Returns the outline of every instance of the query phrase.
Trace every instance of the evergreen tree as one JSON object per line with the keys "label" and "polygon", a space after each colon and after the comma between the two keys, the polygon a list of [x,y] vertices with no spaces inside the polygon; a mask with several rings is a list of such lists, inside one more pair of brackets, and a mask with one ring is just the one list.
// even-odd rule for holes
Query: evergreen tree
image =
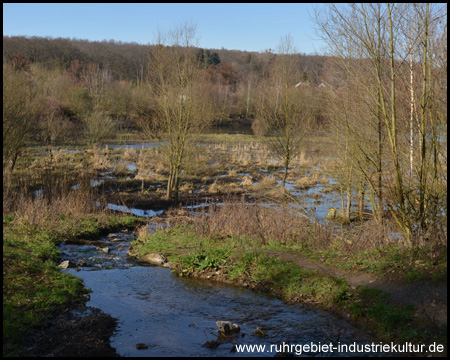
{"label": "evergreen tree", "polygon": [[196,58],[199,64],[204,64],[205,62],[205,54],[204,49],[201,48],[197,51]]}
{"label": "evergreen tree", "polygon": [[211,65],[216,65],[220,64],[221,61],[217,52],[213,52],[213,53],[208,55],[208,59],[207,60],[208,66]]}

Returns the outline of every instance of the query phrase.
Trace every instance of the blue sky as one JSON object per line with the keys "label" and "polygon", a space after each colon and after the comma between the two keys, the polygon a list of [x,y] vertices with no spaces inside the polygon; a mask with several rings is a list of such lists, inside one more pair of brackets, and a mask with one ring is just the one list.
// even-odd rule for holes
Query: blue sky
{"label": "blue sky", "polygon": [[313,4],[231,3],[216,3],[208,4],[202,3],[120,4],[116,3],[106,4],[45,4],[3,3],[3,35],[45,36],[83,39],[99,41],[112,40],[145,44],[153,43],[158,29],[164,32],[186,21],[196,24],[200,47],[222,49],[220,48],[253,51],[263,51],[270,48],[275,49],[284,35],[291,34],[298,52],[309,54],[322,52],[323,46],[314,33],[314,26],[311,19],[314,14],[314,7],[319,5]]}

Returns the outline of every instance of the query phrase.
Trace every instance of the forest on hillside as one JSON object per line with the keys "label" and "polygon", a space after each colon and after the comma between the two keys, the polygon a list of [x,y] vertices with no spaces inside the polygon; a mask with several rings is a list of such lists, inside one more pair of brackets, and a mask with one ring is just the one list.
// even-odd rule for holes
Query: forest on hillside
{"label": "forest on hillside", "polygon": [[[24,59],[32,63],[43,63],[49,68],[70,69],[72,61],[77,60],[84,64],[95,63],[102,69],[108,69],[115,80],[125,80],[137,82],[143,77],[143,71],[147,69],[148,63],[148,51],[155,45],[143,45],[135,43],[126,43],[112,40],[108,41],[93,41],[76,39],[41,37],[9,36],[3,36],[3,53],[4,61],[10,61],[20,53]],[[215,53],[220,63],[229,64],[239,76],[239,80],[244,80],[253,71],[261,70],[263,65],[268,60],[264,53],[222,49],[206,49],[198,48],[199,53],[206,53],[207,58]],[[317,55],[296,54],[299,58],[299,68],[309,75],[313,82],[317,83],[323,67],[324,57]],[[273,51],[267,48],[267,52]],[[212,61],[212,65],[218,65]],[[205,63],[206,67],[210,65]]]}
{"label": "forest on hillside", "polygon": [[[68,140],[75,135],[82,136],[81,132],[74,132],[75,128],[82,129],[83,118],[94,112],[106,114],[121,128],[136,128],[136,119],[150,111],[146,93],[146,81],[151,70],[149,66],[149,54],[155,46],[109,41],[102,42],[72,39],[13,36],[3,36],[3,64],[9,64],[15,69],[23,69],[28,74],[33,88],[43,98],[38,102],[45,105],[45,109],[39,110],[40,131],[34,133],[35,140],[54,141]],[[255,95],[259,81],[269,76],[269,68],[276,55],[271,49],[263,53],[221,49],[208,49],[196,48],[196,56],[203,71],[204,82],[210,86],[212,100],[215,104],[214,119],[216,124],[225,124],[231,119],[247,120],[246,125],[250,124],[254,114]],[[298,72],[291,80],[294,85],[302,81],[317,87],[320,83],[327,58],[322,56],[295,54]]]}

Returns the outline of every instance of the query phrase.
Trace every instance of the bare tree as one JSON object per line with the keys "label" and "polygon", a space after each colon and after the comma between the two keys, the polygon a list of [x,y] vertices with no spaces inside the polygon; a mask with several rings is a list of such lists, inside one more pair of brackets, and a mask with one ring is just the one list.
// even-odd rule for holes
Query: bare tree
{"label": "bare tree", "polygon": [[[433,110],[438,98],[431,80],[446,67],[439,69],[431,64],[435,57],[431,50],[430,44],[438,32],[433,26],[443,14],[442,7],[422,4],[408,8],[415,13],[411,17],[405,16],[406,7],[400,4],[351,4],[347,5],[329,5],[328,10],[315,14],[320,32],[342,64],[348,64],[347,72],[353,81],[359,84],[355,99],[374,118],[372,130],[364,136],[358,136],[356,131],[351,132],[355,147],[360,151],[354,152],[355,159],[368,182],[377,192],[379,210],[387,208],[406,238],[409,245],[414,246],[414,234],[423,235],[430,219],[443,209],[439,205],[431,206],[431,200],[436,198],[441,169],[437,154],[439,128],[434,121],[436,114]],[[412,113],[417,103],[421,113],[416,116],[418,124],[417,134],[412,127]],[[416,89],[413,76],[415,71],[414,60],[419,65],[417,71],[422,87]],[[419,144],[418,157],[414,149],[414,140],[416,136]],[[378,184],[374,183],[372,165],[376,168]],[[377,142],[366,142],[366,138],[378,138]],[[440,31],[446,33],[446,27],[441,26]],[[411,51],[417,52],[411,61]],[[362,155],[365,162],[357,159]],[[404,82],[407,75],[410,80]],[[373,151],[378,146],[378,151]]]}
{"label": "bare tree", "polygon": [[100,111],[93,111],[86,115],[82,120],[84,127],[84,135],[87,143],[93,146],[97,145],[103,140],[108,138],[112,138],[115,134],[116,124],[114,120],[107,114],[103,113]]}
{"label": "bare tree", "polygon": [[39,104],[36,100],[37,96],[35,88],[31,78],[31,74],[23,70],[15,68],[9,64],[4,63],[3,66],[3,168],[9,167],[12,171],[21,152],[26,143],[27,138],[33,132],[37,125],[36,121],[39,110]]}
{"label": "bare tree", "polygon": [[178,191],[183,168],[186,157],[186,149],[191,135],[198,132],[210,122],[207,98],[203,90],[200,69],[196,54],[196,29],[194,25],[186,23],[165,34],[159,33],[156,46],[150,51],[149,60],[149,71],[147,80],[150,89],[154,107],[154,111],[149,122],[142,124],[144,132],[150,137],[159,139],[167,143],[167,147],[162,147],[168,161],[169,168],[167,192],[167,198],[178,201]]}
{"label": "bare tree", "polygon": [[281,186],[284,187],[292,160],[298,155],[302,148],[305,136],[310,127],[312,110],[308,103],[308,88],[299,86],[299,69],[294,47],[292,37],[289,35],[281,39],[277,54],[270,66],[269,77],[260,83],[259,98],[256,111],[257,118],[253,125],[256,132],[267,136],[272,150],[283,160],[284,172]]}

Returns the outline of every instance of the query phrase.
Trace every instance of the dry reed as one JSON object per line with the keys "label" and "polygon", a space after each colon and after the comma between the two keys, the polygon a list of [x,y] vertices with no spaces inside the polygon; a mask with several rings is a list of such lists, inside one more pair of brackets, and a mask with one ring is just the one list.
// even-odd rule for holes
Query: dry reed
{"label": "dry reed", "polygon": [[265,243],[270,239],[274,239],[283,242],[293,241],[298,242],[305,241],[307,221],[297,216],[290,214],[288,210],[271,208],[260,204],[247,204],[242,200],[238,202],[227,201],[222,205],[213,205],[206,209],[198,216],[193,218],[194,227],[200,236],[213,236],[219,234],[234,237],[240,237],[249,236]]}
{"label": "dry reed", "polygon": [[30,173],[24,173],[14,176],[14,186],[10,179],[5,190],[5,180],[8,181],[4,175],[4,203],[3,213],[13,213],[16,222],[26,225],[39,227],[49,223],[60,218],[62,214],[70,214],[76,217],[87,213],[91,213],[99,210],[95,205],[96,193],[96,189],[91,186],[91,180],[92,174],[84,173],[81,174],[77,173],[64,172],[59,169],[48,168]]}

